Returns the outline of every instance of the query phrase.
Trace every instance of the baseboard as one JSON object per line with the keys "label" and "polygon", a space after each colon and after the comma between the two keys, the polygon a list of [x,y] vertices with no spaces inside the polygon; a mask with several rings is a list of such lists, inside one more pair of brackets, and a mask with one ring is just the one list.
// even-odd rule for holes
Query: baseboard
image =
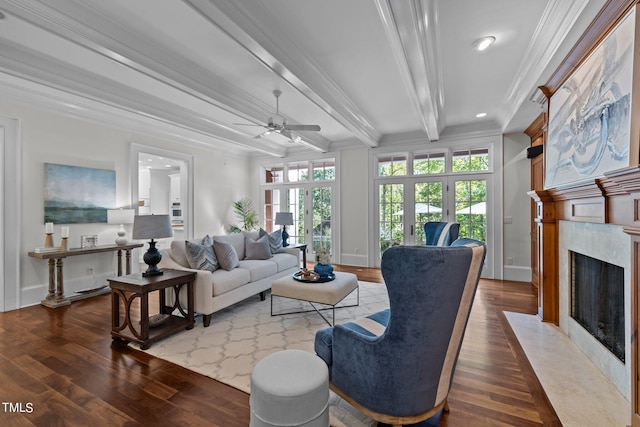
{"label": "baseboard", "polygon": [[532,278],[531,267],[511,266],[504,266],[503,271],[504,275],[503,280],[515,281],[522,282],[531,282]]}
{"label": "baseboard", "polygon": [[347,265],[363,267],[368,267],[368,256],[360,254],[346,254],[341,254],[340,264]]}

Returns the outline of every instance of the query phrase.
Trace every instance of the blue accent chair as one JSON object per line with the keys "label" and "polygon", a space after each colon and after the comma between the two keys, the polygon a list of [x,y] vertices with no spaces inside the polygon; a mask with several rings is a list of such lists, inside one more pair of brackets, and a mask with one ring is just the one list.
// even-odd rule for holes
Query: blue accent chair
{"label": "blue accent chair", "polygon": [[447,399],[466,326],[484,262],[486,248],[484,244],[470,239],[465,239],[446,247],[428,246],[398,246],[389,248],[383,255],[381,268],[390,301],[390,308],[364,318],[317,331],[315,337],[315,351],[328,365],[332,390],[367,416],[382,423],[397,425],[417,423],[432,417],[442,409],[448,410]]}
{"label": "blue accent chair", "polygon": [[428,222],[424,224],[425,240],[425,244],[428,246],[450,246],[458,237],[460,225],[459,223],[451,222]]}

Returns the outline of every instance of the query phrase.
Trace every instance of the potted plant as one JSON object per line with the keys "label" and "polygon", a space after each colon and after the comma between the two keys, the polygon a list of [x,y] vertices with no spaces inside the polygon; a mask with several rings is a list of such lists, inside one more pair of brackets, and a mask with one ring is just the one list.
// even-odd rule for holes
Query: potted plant
{"label": "potted plant", "polygon": [[314,267],[314,271],[322,278],[329,278],[333,273],[333,267],[330,263],[330,251],[323,247],[318,247],[315,252],[316,252],[316,261],[317,263]]}
{"label": "potted plant", "polygon": [[229,225],[229,233],[239,233],[242,231],[249,231],[257,229],[259,226],[259,220],[251,199],[247,198],[242,199],[234,202],[233,206],[234,214],[238,220],[238,224]]}

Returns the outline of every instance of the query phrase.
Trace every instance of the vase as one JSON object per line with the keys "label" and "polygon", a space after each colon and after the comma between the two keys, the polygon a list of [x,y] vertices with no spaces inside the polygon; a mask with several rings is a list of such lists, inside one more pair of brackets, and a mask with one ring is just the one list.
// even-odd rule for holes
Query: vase
{"label": "vase", "polygon": [[330,276],[333,272],[333,266],[330,264],[321,264],[319,263],[315,265],[314,270],[321,278],[326,278]]}

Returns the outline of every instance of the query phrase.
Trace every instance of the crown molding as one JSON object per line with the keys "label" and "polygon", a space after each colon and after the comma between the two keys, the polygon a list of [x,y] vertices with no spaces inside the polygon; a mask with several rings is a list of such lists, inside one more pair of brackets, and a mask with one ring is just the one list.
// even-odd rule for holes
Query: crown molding
{"label": "crown molding", "polygon": [[529,43],[527,50],[523,54],[523,60],[520,64],[516,73],[516,77],[511,83],[497,116],[502,130],[506,127],[531,92],[531,88],[536,86],[546,67],[551,61],[589,1],[590,0],[549,0],[544,12]]}
{"label": "crown molding", "polygon": [[440,131],[443,127],[444,93],[437,26],[438,20],[437,2],[433,0],[416,0],[406,1],[376,0],[376,5],[388,39],[392,46],[396,61],[413,107],[422,120],[422,128],[426,132],[428,140],[438,140]]}

